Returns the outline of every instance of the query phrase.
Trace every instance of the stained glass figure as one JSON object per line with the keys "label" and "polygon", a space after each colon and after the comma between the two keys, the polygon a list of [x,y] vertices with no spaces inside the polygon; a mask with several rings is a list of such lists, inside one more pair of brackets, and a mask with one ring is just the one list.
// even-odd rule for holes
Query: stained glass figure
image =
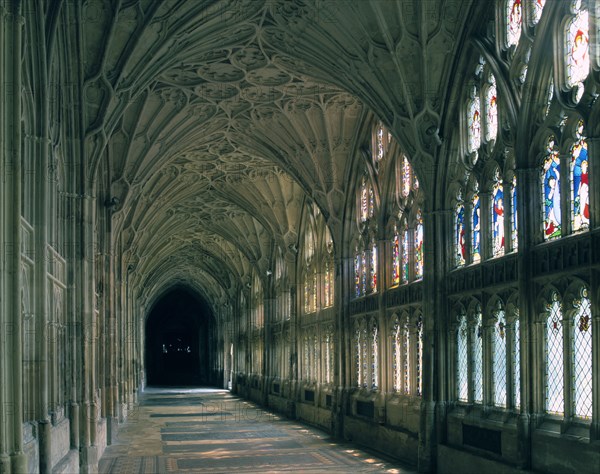
{"label": "stained glass figure", "polygon": [[370,276],[370,286],[372,292],[377,292],[377,246],[373,241],[371,249]]}
{"label": "stained glass figure", "polygon": [[392,286],[398,285],[400,282],[400,270],[401,272],[400,263],[400,258],[399,237],[397,228],[395,225],[394,231],[394,235],[392,243]]}
{"label": "stained glass figure", "polygon": [[468,149],[469,153],[477,152],[481,144],[481,116],[479,94],[476,87],[475,89],[474,96],[469,103],[467,120],[468,126]]}
{"label": "stained glass figure", "polygon": [[586,287],[582,288],[578,299],[574,300],[575,313],[573,317],[573,356],[572,365],[574,385],[573,389],[574,395],[574,412],[575,416],[586,419],[590,419],[592,415],[593,390],[592,389],[592,362],[593,358],[592,351],[592,321],[591,306]]}
{"label": "stained glass figure", "polygon": [[561,305],[558,299],[558,295],[554,293],[551,298],[551,302],[546,306],[547,316],[545,332],[546,338],[546,345],[545,349],[546,353],[546,411],[550,413],[563,415],[564,409],[563,344],[563,329]]}
{"label": "stained glass figure", "polygon": [[558,152],[555,148],[554,138],[553,137],[548,140],[547,150],[543,165],[541,176],[542,180],[543,196],[544,239],[547,240],[553,239],[561,236],[561,206],[560,183],[560,160]]}
{"label": "stained glass figure", "polygon": [[483,339],[482,316],[480,310],[475,316],[474,324],[472,330],[472,353],[473,381],[473,401],[476,403],[482,403],[483,399]]}
{"label": "stained glass figure", "polygon": [[379,360],[378,355],[378,329],[376,325],[373,325],[371,332],[371,388],[374,389],[378,388],[378,365]]}
{"label": "stained glass figure", "polygon": [[455,237],[456,259],[456,266],[463,266],[466,261],[466,248],[465,225],[464,219],[465,209],[463,204],[460,202],[456,205],[455,212]]}
{"label": "stained glass figure", "polygon": [[590,69],[589,46],[589,16],[587,10],[580,10],[570,22],[567,27],[566,61],[567,85],[572,87],[582,82],[587,78]]}
{"label": "stained glass figure", "polygon": [[423,322],[422,317],[423,316],[419,315],[416,322],[417,338],[416,340],[417,344],[417,363],[416,367],[417,387],[417,395],[420,396],[422,395],[422,374],[423,352]]}
{"label": "stained glass figure", "polygon": [[493,348],[493,377],[494,399],[494,406],[506,407],[507,399],[507,373],[506,369],[507,351],[507,344],[506,323],[504,310],[499,306],[496,313],[496,320],[494,325]]}
{"label": "stained glass figure", "polygon": [[578,125],[577,134],[577,140],[573,146],[571,152],[571,217],[572,229],[574,232],[589,228],[590,218],[589,192],[588,157],[588,147],[587,142],[583,136],[583,123],[581,120]]}
{"label": "stained glass figure", "polygon": [[410,317],[406,316],[403,326],[402,338],[403,350],[403,390],[407,395],[410,391],[410,339],[409,322],[409,318]]}
{"label": "stained glass figure", "polygon": [[536,25],[541,18],[542,13],[544,6],[546,0],[529,0],[530,6],[529,10],[531,13],[531,21],[532,25]]}
{"label": "stained glass figure", "polygon": [[520,407],[520,338],[520,324],[518,312],[517,311],[516,318],[514,323],[513,348],[513,375],[514,379],[513,388],[513,394],[514,406],[518,408]]}
{"label": "stained glass figure", "polygon": [[407,197],[410,191],[411,187],[411,167],[407,157],[404,155],[402,165],[402,181],[401,192],[403,197]]}
{"label": "stained glass figure", "polygon": [[481,260],[481,219],[480,198],[478,192],[475,192],[472,199],[472,215],[471,219],[472,239],[472,263],[479,263]]}
{"label": "stained glass figure", "polygon": [[511,191],[512,195],[512,211],[511,218],[512,250],[515,251],[518,249],[518,221],[517,198],[517,180],[516,176],[513,176]]}
{"label": "stained glass figure", "polygon": [[522,7],[521,0],[508,0],[506,4],[506,19],[507,29],[506,33],[507,41],[507,46],[517,45],[521,36],[522,22]]}
{"label": "stained glass figure", "polygon": [[415,279],[421,279],[423,276],[424,259],[423,250],[423,223],[422,216],[420,211],[418,211],[416,219],[416,223],[414,239],[415,255]]}
{"label": "stained glass figure", "polygon": [[492,232],[493,256],[495,257],[504,255],[505,251],[504,213],[504,200],[502,179],[498,171],[497,171],[492,191]]}
{"label": "stained glass figure", "polygon": [[495,77],[491,73],[488,80],[489,84],[486,90],[486,141],[495,140],[497,136],[498,124],[497,90]]}
{"label": "stained glass figure", "polygon": [[402,283],[407,283],[409,278],[409,251],[408,253],[409,245],[409,233],[405,223],[403,234],[402,243],[402,271],[401,273]]}
{"label": "stained glass figure", "polygon": [[457,392],[458,400],[465,402],[468,402],[468,331],[466,315],[463,314],[458,317],[457,340]]}

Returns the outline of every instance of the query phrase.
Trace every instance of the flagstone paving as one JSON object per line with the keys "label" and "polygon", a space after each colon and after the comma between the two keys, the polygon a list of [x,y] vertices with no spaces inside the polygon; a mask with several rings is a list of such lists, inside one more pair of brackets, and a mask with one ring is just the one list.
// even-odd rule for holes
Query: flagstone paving
{"label": "flagstone paving", "polygon": [[272,413],[233,395],[226,390],[199,388],[166,389],[150,388],[141,396],[139,405],[121,428],[114,443],[106,449],[99,466],[100,474],[113,473],[229,473],[242,472],[247,473],[290,472],[320,473],[378,472],[412,474],[416,471],[393,461],[382,459],[350,444],[333,441],[327,433]]}

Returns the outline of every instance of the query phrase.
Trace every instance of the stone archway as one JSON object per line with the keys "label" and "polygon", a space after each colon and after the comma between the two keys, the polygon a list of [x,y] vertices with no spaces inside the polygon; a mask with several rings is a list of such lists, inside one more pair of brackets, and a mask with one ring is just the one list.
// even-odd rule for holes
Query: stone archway
{"label": "stone archway", "polygon": [[214,359],[214,346],[209,343],[213,319],[209,306],[204,300],[185,288],[175,288],[163,295],[152,308],[146,320],[146,342],[145,346],[146,374],[148,385],[176,385],[183,386],[212,384],[211,370]]}

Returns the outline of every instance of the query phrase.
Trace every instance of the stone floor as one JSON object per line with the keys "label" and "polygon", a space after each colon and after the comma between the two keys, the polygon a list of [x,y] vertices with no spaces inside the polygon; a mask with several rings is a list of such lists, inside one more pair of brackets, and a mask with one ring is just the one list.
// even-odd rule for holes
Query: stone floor
{"label": "stone floor", "polygon": [[222,389],[148,389],[140,399],[139,405],[119,432],[117,441],[107,448],[100,462],[100,473],[152,473],[175,472],[202,473],[234,472],[257,473],[292,471],[314,473],[320,472],[337,473],[362,472],[413,473],[411,469],[368,453],[354,446],[332,441],[327,433],[266,411]]}

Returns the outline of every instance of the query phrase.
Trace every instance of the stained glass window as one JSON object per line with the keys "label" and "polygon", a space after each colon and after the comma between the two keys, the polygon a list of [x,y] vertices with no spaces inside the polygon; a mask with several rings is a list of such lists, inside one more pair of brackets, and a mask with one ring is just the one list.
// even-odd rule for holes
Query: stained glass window
{"label": "stained glass window", "polygon": [[492,190],[492,232],[493,254],[494,257],[501,256],[505,254],[504,207],[504,200],[502,179],[498,170],[497,172]]}
{"label": "stained glass window", "polygon": [[561,206],[560,183],[560,160],[558,152],[555,147],[555,142],[552,136],[548,142],[546,154],[541,175],[543,195],[544,240],[548,240],[553,239],[561,236]]}
{"label": "stained glass window", "polygon": [[477,151],[481,143],[481,121],[480,100],[477,88],[474,88],[474,96],[469,103],[467,120],[468,126],[468,150],[470,154]]}
{"label": "stained glass window", "polygon": [[371,248],[370,276],[370,286],[372,292],[377,292],[377,246],[373,241]]}
{"label": "stained glass window", "polygon": [[423,324],[422,317],[420,314],[416,321],[417,337],[416,341],[417,343],[417,363],[416,367],[417,385],[417,395],[420,396],[422,395],[422,382],[423,352]]}
{"label": "stained glass window", "polygon": [[480,198],[477,188],[472,199],[472,213],[471,222],[472,244],[472,262],[476,263],[480,262],[481,258],[481,219]]}
{"label": "stained glass window", "polygon": [[362,384],[363,373],[362,371],[363,363],[362,365],[361,336],[360,328],[356,328],[355,333],[355,353],[356,357],[355,360],[356,368],[355,366],[356,376],[356,383],[359,388]]}
{"label": "stained glass window", "polygon": [[393,336],[393,358],[392,362],[393,366],[393,388],[396,392],[400,391],[401,383],[401,348],[401,332],[400,325],[397,318],[394,323]]}
{"label": "stained glass window", "polygon": [[522,9],[521,0],[508,0],[506,4],[507,26],[506,37],[507,35],[507,44],[509,47],[518,44],[521,33],[522,25]]}
{"label": "stained glass window", "polygon": [[494,76],[491,73],[488,80],[489,84],[486,90],[486,139],[488,142],[496,139],[498,127],[498,118],[497,95],[496,81]]}
{"label": "stained glass window", "polygon": [[558,299],[558,295],[554,293],[551,298],[551,302],[547,305],[546,336],[546,412],[556,414],[564,414],[564,390],[563,367],[563,330],[561,305]]}
{"label": "stained glass window", "polygon": [[408,315],[404,320],[402,337],[403,351],[403,387],[404,393],[409,393],[410,389],[410,339],[409,324],[409,320]]}
{"label": "stained glass window", "polygon": [[422,216],[420,211],[418,211],[416,219],[416,223],[414,239],[415,253],[415,279],[421,279],[423,276],[424,261],[423,248],[423,223]]}
{"label": "stained glass window", "polygon": [[514,323],[513,362],[513,378],[514,376],[513,393],[514,404],[518,409],[520,406],[520,325],[519,316],[517,312],[516,318]]}
{"label": "stained glass window", "polygon": [[515,251],[518,249],[518,221],[517,198],[517,180],[516,176],[513,176],[511,191],[512,195],[512,206],[511,223],[512,245],[512,250]]}
{"label": "stained glass window", "polygon": [[541,17],[544,6],[546,0],[529,0],[530,6],[529,10],[531,13],[531,22],[533,26],[538,23]]}
{"label": "stained glass window", "polygon": [[410,191],[411,185],[411,167],[407,157],[404,155],[402,163],[402,181],[401,192],[403,197],[407,197]]}
{"label": "stained glass window", "polygon": [[360,215],[363,222],[367,220],[369,216],[369,191],[367,185],[366,178],[363,178],[361,185],[360,198],[360,207],[361,211]]}
{"label": "stained glass window", "polygon": [[402,243],[402,269],[401,274],[402,282],[404,283],[408,282],[409,276],[409,254],[408,250],[409,246],[409,232],[407,227],[405,223],[403,234]]}
{"label": "stained glass window", "polygon": [[458,317],[457,340],[457,391],[458,399],[461,401],[468,402],[468,331],[466,315],[463,314]]}
{"label": "stained glass window", "polygon": [[375,390],[378,386],[378,361],[379,363],[378,354],[378,329],[376,325],[373,325],[371,332],[371,388]]}
{"label": "stained glass window", "polygon": [[566,61],[567,85],[572,87],[582,82],[587,78],[590,69],[589,46],[589,16],[587,10],[581,10],[581,2],[578,1],[576,7],[577,12],[575,16],[569,23],[567,27]]}
{"label": "stained glass window", "polygon": [[333,290],[334,286],[333,265],[333,258],[329,254],[325,261],[324,288],[324,307],[329,307],[333,305]]}
{"label": "stained glass window", "polygon": [[473,388],[473,399],[475,403],[482,403],[483,399],[483,339],[482,316],[480,310],[475,316],[474,324],[472,330],[472,346]]}
{"label": "stained glass window", "polygon": [[310,344],[309,337],[305,335],[304,342],[304,348],[305,376],[305,380],[309,382],[310,376]]}
{"label": "stained glass window", "polygon": [[500,306],[496,313],[496,320],[494,325],[493,348],[493,377],[494,399],[494,405],[502,407],[506,407],[507,399],[507,379],[506,362],[507,358],[506,343],[507,338],[506,331],[506,323],[504,311]]}
{"label": "stained glass window", "polygon": [[466,260],[466,247],[465,226],[465,222],[464,218],[465,210],[463,203],[459,201],[456,206],[455,211],[455,237],[456,259],[456,265],[461,266],[465,264]]}
{"label": "stained glass window", "polygon": [[574,387],[573,386],[574,400],[574,415],[588,420],[592,415],[592,402],[593,398],[592,391],[592,362],[593,358],[592,351],[592,328],[591,307],[586,288],[582,288],[579,298],[574,301],[575,313],[573,317],[573,340],[572,345],[573,359],[572,363]]}
{"label": "stained glass window", "polygon": [[590,216],[589,194],[588,155],[588,146],[583,134],[583,121],[579,121],[577,132],[577,140],[571,150],[571,217],[572,229],[574,232],[589,228]]}
{"label": "stained glass window", "polygon": [[400,263],[400,256],[399,239],[398,230],[396,226],[394,228],[394,235],[392,245],[392,286],[398,285],[400,282],[400,270],[401,272]]}
{"label": "stained glass window", "polygon": [[373,217],[374,213],[374,192],[373,187],[369,185],[368,191],[369,191],[368,213],[369,218]]}

